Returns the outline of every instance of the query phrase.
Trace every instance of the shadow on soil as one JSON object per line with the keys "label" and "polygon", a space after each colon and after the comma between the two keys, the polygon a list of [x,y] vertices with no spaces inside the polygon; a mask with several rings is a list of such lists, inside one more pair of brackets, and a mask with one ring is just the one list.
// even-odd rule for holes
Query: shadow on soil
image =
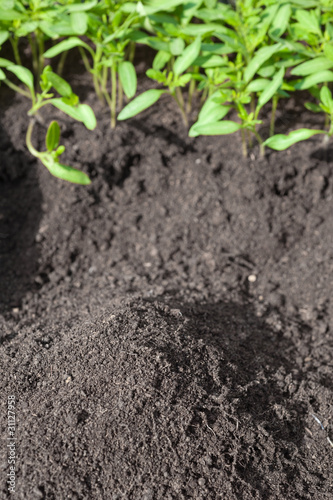
{"label": "shadow on soil", "polygon": [[21,301],[27,290],[33,288],[32,284],[37,265],[39,253],[37,245],[35,241],[42,213],[41,207],[42,201],[42,195],[39,187],[35,164],[24,152],[17,150],[10,140],[0,122],[0,314],[4,314],[19,306]]}
{"label": "shadow on soil", "polygon": [[[206,350],[210,351],[208,364],[214,366],[215,377],[204,370],[197,379],[207,394],[221,395],[221,388],[228,389],[219,406],[232,407],[239,424],[237,439],[231,438],[231,443],[224,459],[237,474],[248,484],[260,492],[262,499],[271,498],[272,491],[265,476],[259,472],[262,464],[266,461],[265,467],[271,470],[278,469],[287,476],[289,485],[294,484],[297,473],[297,460],[293,466],[293,456],[301,444],[304,433],[304,418],[307,408],[292,397],[298,385],[297,374],[300,370],[296,363],[296,346],[284,334],[286,328],[276,331],[268,325],[263,318],[258,318],[251,304],[240,305],[232,302],[221,302],[192,305],[183,304],[180,308],[183,315],[189,319],[186,330],[191,337],[200,341]],[[192,364],[194,360],[184,357],[184,352],[179,352],[167,346],[168,359],[178,371],[180,366],[185,367]],[[212,427],[220,414],[220,410],[208,409],[204,404],[200,411],[205,413],[208,425]],[[307,328],[300,324],[296,328]],[[221,438],[221,447],[225,444]],[[187,390],[184,383],[183,390]]]}

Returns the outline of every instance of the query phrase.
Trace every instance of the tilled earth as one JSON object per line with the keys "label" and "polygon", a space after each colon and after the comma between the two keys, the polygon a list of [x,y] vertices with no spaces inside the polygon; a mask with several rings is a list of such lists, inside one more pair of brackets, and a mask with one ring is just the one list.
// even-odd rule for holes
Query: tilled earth
{"label": "tilled earth", "polygon": [[[24,144],[28,103],[3,89],[0,137],[0,327],[1,434],[4,445],[1,452],[1,499],[8,499],[7,396],[16,396],[16,499],[76,499],[149,500],[332,499],[333,300],[333,154],[316,139],[296,145],[286,152],[269,152],[260,160],[256,146],[245,160],[241,154],[240,136],[188,139],[176,107],[167,98],[134,119],[118,124],[115,132],[109,128],[109,117],[82,81],[76,87],[96,111],[99,126],[93,133],[50,110],[45,119],[59,118],[67,162],[87,172],[93,181],[90,187],[75,186],[54,178],[27,154]],[[278,117],[277,128],[283,132],[304,126],[315,127],[301,105],[295,102]],[[43,127],[33,140],[42,147]]]}

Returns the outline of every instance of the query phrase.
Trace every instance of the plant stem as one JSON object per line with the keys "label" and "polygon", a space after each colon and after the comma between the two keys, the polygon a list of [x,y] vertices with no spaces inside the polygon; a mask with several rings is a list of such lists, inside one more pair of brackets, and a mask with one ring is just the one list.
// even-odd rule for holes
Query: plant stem
{"label": "plant stem", "polygon": [[264,148],[262,139],[257,131],[253,130],[255,131],[253,132],[258,142],[260,150],[260,156],[263,157],[265,152],[265,148]]}
{"label": "plant stem", "polygon": [[113,60],[111,68],[111,86],[112,84],[111,91],[111,128],[115,128],[116,124],[116,110],[117,88],[117,72],[116,63],[114,59]]}
{"label": "plant stem", "polygon": [[121,110],[123,106],[124,95],[123,91],[123,87],[121,83],[120,79],[118,79],[118,106],[119,110]]}
{"label": "plant stem", "polygon": [[241,129],[242,146],[242,151],[243,157],[247,158],[247,145],[245,133],[244,129]]}
{"label": "plant stem", "polygon": [[22,95],[31,99],[32,97],[30,93],[22,89],[16,85],[14,84],[6,78],[3,81],[7,86],[16,92],[20,93]]}
{"label": "plant stem", "polygon": [[37,158],[39,158],[40,157],[40,153],[36,150],[32,144],[31,138],[35,120],[33,117],[30,121],[27,131],[26,136],[26,144],[30,153]]}
{"label": "plant stem", "polygon": [[31,49],[33,61],[33,70],[36,77],[37,77],[38,73],[38,54],[35,39],[29,33],[28,38],[29,44]]}
{"label": "plant stem", "polygon": [[57,72],[59,76],[61,76],[63,72],[64,65],[68,54],[68,51],[66,51],[61,54],[57,67]]}
{"label": "plant stem", "polygon": [[22,65],[21,59],[20,56],[18,49],[18,45],[19,39],[16,37],[12,38],[11,36],[10,41],[10,42],[12,46],[15,60],[17,65]]}
{"label": "plant stem", "polygon": [[178,86],[172,94],[177,103],[178,106],[180,110],[182,116],[183,122],[186,128],[189,126],[187,116],[184,107],[184,102],[183,97],[181,91],[179,87]]}
{"label": "plant stem", "polygon": [[[193,97],[195,93],[196,87],[196,81],[193,79],[191,79],[189,87],[187,105],[187,110],[186,108],[187,113],[190,113],[192,108],[192,103]],[[194,68],[194,71],[198,70],[198,68]]]}
{"label": "plant stem", "polygon": [[272,111],[270,123],[270,136],[274,135],[275,123],[276,112],[278,103],[279,97],[278,95],[274,95],[272,99]]}

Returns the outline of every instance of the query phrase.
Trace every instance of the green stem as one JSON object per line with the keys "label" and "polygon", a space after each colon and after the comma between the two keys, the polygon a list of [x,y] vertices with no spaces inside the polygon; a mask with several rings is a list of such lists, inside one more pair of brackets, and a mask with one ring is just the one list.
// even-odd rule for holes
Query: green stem
{"label": "green stem", "polygon": [[31,50],[33,62],[32,60],[33,67],[33,70],[36,77],[37,77],[38,73],[38,55],[36,43],[34,38],[29,33],[28,38],[29,43]]}
{"label": "green stem", "polygon": [[115,128],[116,124],[116,106],[117,100],[116,102],[117,96],[117,71],[116,64],[115,60],[113,60],[111,68],[111,86],[112,84],[111,91],[111,128]]}
{"label": "green stem", "polygon": [[[172,94],[171,94],[174,98],[180,110],[185,128],[187,129],[189,125],[188,122],[187,116],[184,109],[184,103],[180,89],[178,86]],[[177,90],[180,91],[180,95],[179,97],[179,92],[177,92]]]}
{"label": "green stem", "polygon": [[[196,82],[193,78],[190,82],[188,94],[187,107],[187,113],[190,113],[192,109],[192,105],[193,97],[195,93],[196,87]],[[196,70],[196,68],[194,68],[194,73]]]}
{"label": "green stem", "polygon": [[123,106],[124,95],[123,88],[122,84],[121,83],[120,79],[118,79],[118,106],[119,110],[121,110]]}
{"label": "green stem", "polygon": [[242,153],[245,158],[247,157],[247,145],[245,133],[244,129],[241,129],[242,148]]}
{"label": "green stem", "polygon": [[57,67],[57,73],[60,77],[61,76],[63,72],[64,66],[68,53],[68,51],[66,51],[62,53],[59,61]]}
{"label": "green stem", "polygon": [[254,130],[253,132],[258,142],[260,150],[260,156],[263,157],[265,152],[265,149],[263,145],[263,142],[258,132]]}
{"label": "green stem", "polygon": [[44,37],[43,33],[39,30],[37,30],[37,35],[36,33],[37,38],[38,50],[38,67],[37,84],[39,84],[40,76],[43,70],[44,66]]}
{"label": "green stem", "polygon": [[10,44],[11,43],[14,55],[15,60],[17,65],[22,65],[21,59],[20,56],[18,49],[18,45],[19,39],[16,37],[12,38],[11,36],[10,40]]}
{"label": "green stem", "polygon": [[274,136],[275,124],[276,113],[279,97],[278,95],[274,95],[272,99],[272,111],[270,123],[270,136]]}
{"label": "green stem", "polygon": [[3,81],[8,87],[26,97],[33,100],[32,98],[32,94],[27,91],[24,90],[14,84],[6,78]]}
{"label": "green stem", "polygon": [[127,59],[131,62],[133,63],[135,55],[136,46],[135,42],[131,41],[129,45],[129,50],[128,57]]}
{"label": "green stem", "polygon": [[40,158],[41,154],[36,150],[32,144],[31,137],[32,137],[32,133],[35,121],[34,117],[33,119],[31,119],[27,130],[26,139],[26,144],[30,153],[37,158]]}

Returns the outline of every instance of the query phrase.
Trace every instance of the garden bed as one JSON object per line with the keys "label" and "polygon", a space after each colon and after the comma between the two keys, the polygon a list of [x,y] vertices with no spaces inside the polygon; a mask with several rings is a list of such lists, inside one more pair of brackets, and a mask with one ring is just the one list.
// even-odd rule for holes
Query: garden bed
{"label": "garden bed", "polygon": [[[255,147],[247,158],[243,159],[238,136],[188,138],[173,102],[165,97],[149,110],[111,130],[109,116],[96,101],[84,76],[71,85],[81,98],[95,109],[99,126],[92,132],[53,110],[54,116],[60,123],[68,162],[87,173],[93,182],[89,187],[72,185],[50,176],[47,170],[30,158],[24,147],[27,102],[8,91],[2,92],[0,213],[1,389],[2,396],[1,433],[6,436],[6,397],[12,394],[16,397],[17,441],[16,498],[129,499],[329,499],[332,486],[332,414],[332,351],[333,196],[332,150],[323,150],[317,137],[283,152],[268,151],[261,160]],[[303,126],[313,127],[303,106],[294,102],[278,116],[277,131],[285,133]],[[8,498],[6,447],[2,447],[1,498]]]}

